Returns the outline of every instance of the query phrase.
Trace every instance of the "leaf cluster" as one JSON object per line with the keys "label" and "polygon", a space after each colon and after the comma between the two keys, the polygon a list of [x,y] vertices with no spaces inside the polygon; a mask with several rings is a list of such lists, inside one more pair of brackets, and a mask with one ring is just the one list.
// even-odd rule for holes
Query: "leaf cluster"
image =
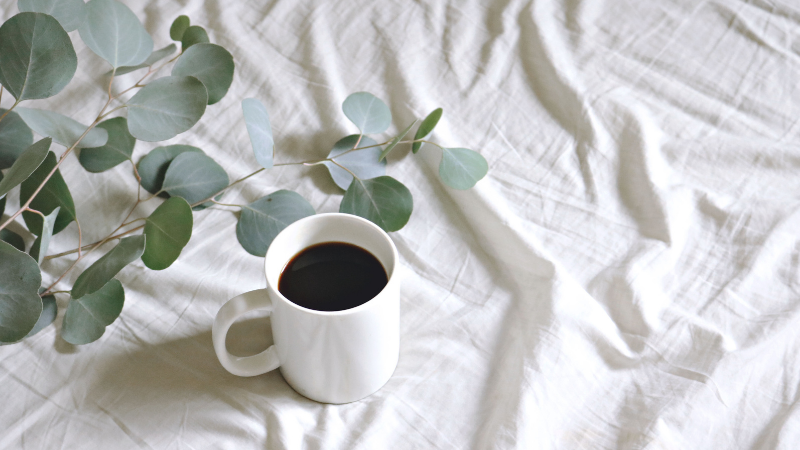
{"label": "leaf cluster", "polygon": [[[427,143],[441,149],[440,179],[452,189],[469,189],[488,173],[488,163],[479,153],[463,148],[446,148],[427,140],[442,117],[442,108],[435,109],[421,121],[412,140],[407,138],[418,121],[414,120],[394,136],[378,139],[393,124],[389,106],[372,94],[360,91],[345,98],[341,109],[357,130],[334,143],[327,155],[317,160],[275,163],[275,142],[267,109],[259,99],[247,98],[240,105],[258,170],[232,182],[224,168],[201,148],[180,144],[156,147],[134,162],[136,141],[156,142],[174,138],[195,126],[207,110],[224,99],[234,79],[235,61],[230,51],[211,42],[205,29],[181,15],[173,22],[168,35],[174,42],[154,51],[154,41],[131,10],[117,0],[17,0],[20,12],[0,25],[0,86],[16,100],[9,109],[0,109],[0,171],[0,215],[5,211],[7,193],[19,187],[20,208],[0,225],[0,345],[30,337],[51,323],[57,315],[56,294],[69,294],[60,337],[76,345],[97,341],[122,312],[126,292],[117,276],[126,267],[139,261],[150,270],[165,270],[176,261],[192,237],[194,213],[215,204],[233,186],[276,166],[324,166],[336,185],[343,190],[339,211],[364,217],[388,231],[396,231],[408,224],[413,208],[412,192],[386,173],[388,155],[400,145],[409,144],[414,155]],[[127,163],[138,186],[127,217],[101,240],[83,246],[80,222],[68,184],[61,174],[60,165],[73,152],[88,173],[101,173]],[[57,96],[70,82],[78,65],[70,33],[75,31],[87,47],[109,64],[107,98],[92,124],[85,125],[55,111],[18,106],[23,101]],[[298,193],[280,189],[246,205],[220,204],[240,209],[235,235],[245,251],[263,257],[275,236],[289,224],[316,213],[312,205]],[[75,221],[80,247],[60,254],[47,254],[53,238]],[[42,267],[49,259],[77,254],[72,265],[52,282],[42,286]],[[27,252],[24,238],[6,227],[19,216],[35,239]],[[141,75],[136,83],[114,94],[114,78],[131,72]],[[73,268],[82,270],[69,290],[56,290]],[[148,201],[161,202],[152,213],[142,217],[139,206]],[[85,268],[80,262],[95,251],[103,254]],[[169,75],[154,76],[171,66]],[[127,101],[121,95],[135,90]]]}

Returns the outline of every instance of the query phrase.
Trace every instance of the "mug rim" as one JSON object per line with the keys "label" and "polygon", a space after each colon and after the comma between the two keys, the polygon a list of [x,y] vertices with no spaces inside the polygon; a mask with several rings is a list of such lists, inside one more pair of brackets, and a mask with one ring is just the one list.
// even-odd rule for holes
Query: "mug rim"
{"label": "mug rim", "polygon": [[[273,248],[270,244],[264,259],[264,274],[268,290],[275,294],[284,303],[296,309],[306,313],[323,316],[337,316],[353,314],[372,306],[375,302],[389,287],[395,283],[397,267],[399,257],[397,249],[394,243],[387,232],[372,222],[359,216],[345,213],[332,212],[334,213],[321,213],[305,217],[290,224],[280,232],[276,236],[273,241],[277,240],[285,231],[297,224],[314,220],[323,220],[327,217],[341,217],[361,223],[377,231],[390,247],[393,261],[391,273],[387,273],[388,281],[381,291],[371,299],[355,307],[343,310],[331,311],[320,311],[304,307],[293,302],[287,298],[274,286],[270,284],[267,272],[267,264],[269,260],[270,252]],[[283,264],[284,269],[291,258]],[[309,247],[305,247],[297,253],[304,250]]]}

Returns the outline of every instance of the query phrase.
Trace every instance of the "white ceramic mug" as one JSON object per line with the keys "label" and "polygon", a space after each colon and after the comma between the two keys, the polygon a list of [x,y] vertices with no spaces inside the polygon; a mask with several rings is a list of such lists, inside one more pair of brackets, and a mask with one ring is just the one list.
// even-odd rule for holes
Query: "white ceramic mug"
{"label": "white ceramic mug", "polygon": [[[216,354],[223,367],[236,376],[255,376],[279,368],[284,378],[295,391],[315,401],[335,404],[353,402],[374,393],[388,381],[397,364],[399,352],[399,281],[397,273],[398,254],[394,243],[382,229],[368,220],[348,214],[331,213],[310,216],[293,223],[278,234],[269,247],[265,259],[266,288],[245,293],[230,300],[219,310],[212,328],[212,338]],[[388,283],[376,297],[357,307],[340,311],[325,312],[304,308],[290,301],[278,291],[278,281],[284,267],[295,255],[310,246],[324,242],[344,242],[356,245],[368,251],[380,261],[387,273]],[[274,344],[258,355],[239,357],[229,354],[225,342],[227,332],[236,319],[248,312],[257,309],[270,311]]]}

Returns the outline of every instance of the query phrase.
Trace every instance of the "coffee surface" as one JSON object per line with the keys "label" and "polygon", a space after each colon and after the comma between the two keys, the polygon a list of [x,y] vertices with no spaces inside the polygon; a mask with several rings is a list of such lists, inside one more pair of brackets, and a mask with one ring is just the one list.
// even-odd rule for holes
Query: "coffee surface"
{"label": "coffee surface", "polygon": [[308,247],[297,254],[287,263],[280,276],[278,284],[278,291],[292,302],[306,308],[321,311],[340,311],[356,307],[372,299],[384,288],[388,281],[386,271],[376,257],[364,249],[352,244],[340,242],[327,242]]}

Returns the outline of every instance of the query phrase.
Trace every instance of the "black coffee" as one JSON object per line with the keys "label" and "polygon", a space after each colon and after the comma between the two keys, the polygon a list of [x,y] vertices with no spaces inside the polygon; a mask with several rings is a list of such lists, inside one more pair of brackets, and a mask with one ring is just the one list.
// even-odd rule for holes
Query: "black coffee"
{"label": "black coffee", "polygon": [[306,308],[321,311],[340,311],[356,307],[372,299],[386,286],[388,279],[386,272],[377,258],[367,251],[355,245],[341,242],[326,242],[309,247],[300,252],[289,261],[281,273],[278,284],[278,290],[288,299],[296,304]]}

